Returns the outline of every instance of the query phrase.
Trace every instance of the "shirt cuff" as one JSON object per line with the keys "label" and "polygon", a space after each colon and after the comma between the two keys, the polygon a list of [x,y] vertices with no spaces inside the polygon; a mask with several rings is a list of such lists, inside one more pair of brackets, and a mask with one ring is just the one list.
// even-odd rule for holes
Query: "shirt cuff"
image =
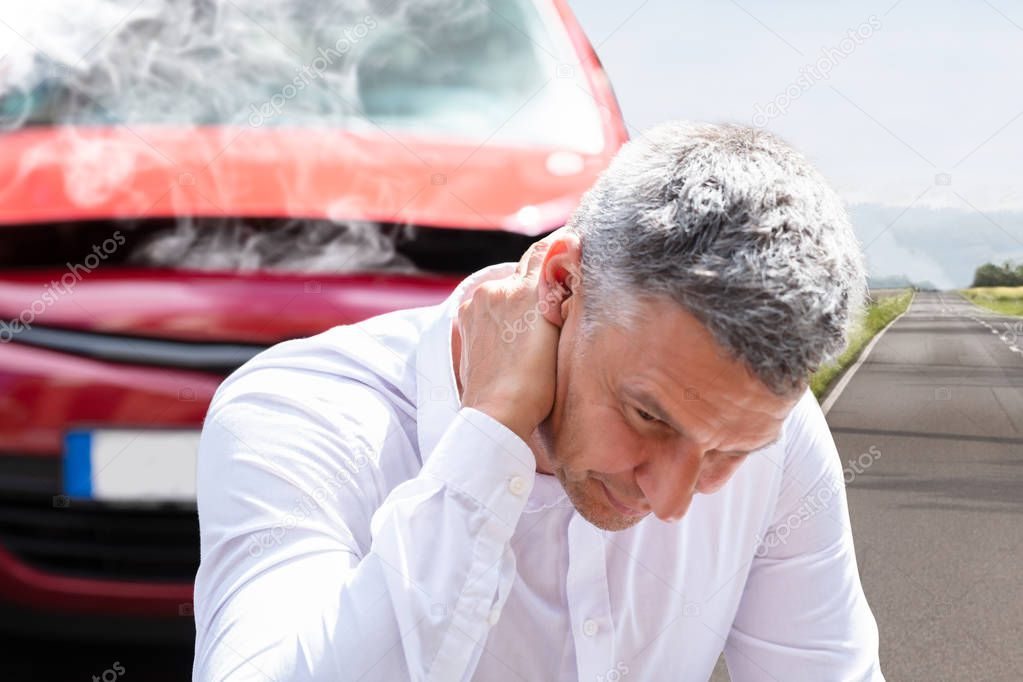
{"label": "shirt cuff", "polygon": [[531,448],[516,434],[500,422],[483,412],[473,408],[463,407],[458,412],[428,457],[419,475],[432,476],[470,496],[497,516],[510,528],[515,527],[535,482],[536,460]]}

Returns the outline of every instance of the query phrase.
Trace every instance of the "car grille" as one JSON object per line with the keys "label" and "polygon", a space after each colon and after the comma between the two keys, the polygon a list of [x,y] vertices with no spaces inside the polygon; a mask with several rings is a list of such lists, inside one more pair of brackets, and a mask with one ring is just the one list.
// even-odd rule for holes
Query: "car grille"
{"label": "car grille", "polygon": [[247,344],[201,343],[155,339],[34,326],[21,331],[13,340],[18,343],[54,351],[79,355],[104,361],[175,368],[180,369],[215,372],[225,376],[266,348],[266,346]]}
{"label": "car grille", "polygon": [[149,507],[128,506],[71,499],[59,494],[60,462],[59,458],[0,455],[0,545],[28,565],[49,573],[82,578],[154,582],[192,582],[199,562],[198,520],[195,508],[165,505]]}

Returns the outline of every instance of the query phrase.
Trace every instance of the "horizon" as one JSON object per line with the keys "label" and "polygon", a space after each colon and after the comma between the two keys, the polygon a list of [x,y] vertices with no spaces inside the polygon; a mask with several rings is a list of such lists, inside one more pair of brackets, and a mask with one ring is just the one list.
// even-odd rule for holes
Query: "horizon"
{"label": "horizon", "polygon": [[903,275],[947,289],[970,286],[974,270],[985,262],[1023,261],[1023,166],[1018,159],[1023,143],[1023,79],[1010,65],[1023,63],[1023,10],[945,1],[927,5],[909,0],[871,2],[853,7],[795,2],[783,8],[757,0],[666,5],[644,0],[607,5],[591,0],[572,0],[571,5],[607,71],[632,136],[665,119],[682,118],[753,125],[775,132],[807,156],[845,200],[873,279]]}

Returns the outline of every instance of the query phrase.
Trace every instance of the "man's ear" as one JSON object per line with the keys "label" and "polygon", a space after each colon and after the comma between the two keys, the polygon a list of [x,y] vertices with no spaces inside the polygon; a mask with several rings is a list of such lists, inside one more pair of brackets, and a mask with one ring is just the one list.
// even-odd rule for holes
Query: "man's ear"
{"label": "man's ear", "polygon": [[539,310],[547,320],[560,328],[564,325],[570,311],[576,303],[578,297],[572,298],[581,288],[581,250],[579,236],[563,228],[548,236],[549,246],[544,257],[537,288]]}

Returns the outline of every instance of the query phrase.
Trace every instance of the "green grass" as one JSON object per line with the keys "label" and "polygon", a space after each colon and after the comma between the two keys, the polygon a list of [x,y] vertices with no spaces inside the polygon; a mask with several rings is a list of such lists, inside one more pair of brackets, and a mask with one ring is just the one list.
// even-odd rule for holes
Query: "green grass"
{"label": "green grass", "polygon": [[962,290],[961,293],[973,303],[998,313],[1016,316],[1023,316],[1023,286],[1018,287],[981,287]]}
{"label": "green grass", "polygon": [[858,324],[851,332],[847,349],[835,362],[824,365],[811,376],[810,386],[815,396],[819,399],[835,379],[849,366],[856,361],[865,346],[876,334],[899,315],[906,310],[912,298],[913,292],[909,289],[899,294],[883,297],[870,303]]}

